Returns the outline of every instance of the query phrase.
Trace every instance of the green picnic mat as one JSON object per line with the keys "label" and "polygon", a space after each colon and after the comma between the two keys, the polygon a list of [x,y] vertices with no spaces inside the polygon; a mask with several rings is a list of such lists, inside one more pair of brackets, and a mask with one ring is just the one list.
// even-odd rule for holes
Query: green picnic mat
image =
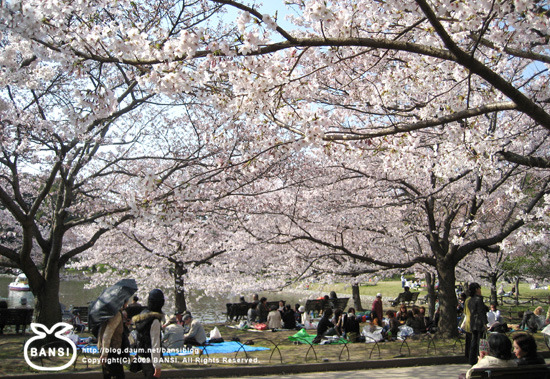
{"label": "green picnic mat", "polygon": [[[307,333],[306,329],[302,328],[300,331],[293,335],[287,338],[291,341],[295,341],[304,343],[313,344],[313,341],[316,336],[317,335],[311,335]],[[347,342],[345,339],[341,338],[339,339],[331,342],[331,344],[333,343],[342,344]]]}

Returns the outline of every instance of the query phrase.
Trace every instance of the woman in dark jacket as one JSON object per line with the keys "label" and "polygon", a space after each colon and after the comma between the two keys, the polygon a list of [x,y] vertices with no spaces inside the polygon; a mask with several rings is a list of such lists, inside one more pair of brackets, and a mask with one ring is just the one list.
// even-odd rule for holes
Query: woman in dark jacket
{"label": "woman in dark jacket", "polygon": [[545,360],[537,352],[537,347],[535,339],[530,335],[526,333],[519,333],[513,336],[513,347],[514,353],[517,357],[516,362],[518,366],[523,365],[541,364],[545,364]]}
{"label": "woman in dark jacket", "polygon": [[481,294],[481,286],[477,283],[474,282],[469,285],[469,292],[471,297],[468,303],[468,305],[470,312],[470,327],[472,336],[470,345],[469,364],[473,365],[477,363],[479,352],[479,343],[481,338],[486,332],[486,326],[488,322],[487,317],[488,307],[484,304],[482,295]]}

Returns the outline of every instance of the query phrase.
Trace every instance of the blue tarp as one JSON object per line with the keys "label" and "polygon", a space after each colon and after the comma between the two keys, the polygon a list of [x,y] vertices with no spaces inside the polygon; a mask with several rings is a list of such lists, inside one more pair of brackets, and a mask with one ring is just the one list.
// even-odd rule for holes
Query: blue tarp
{"label": "blue tarp", "polygon": [[[193,349],[200,349],[205,350],[205,353],[210,354],[220,354],[231,353],[239,351],[239,350],[248,352],[253,351],[258,351],[269,350],[269,348],[259,346],[255,346],[243,345],[238,342],[232,341],[228,341],[220,343],[215,343],[205,346],[198,347],[190,349],[181,349],[173,351],[171,350],[162,354],[165,356],[180,356],[191,355],[194,353]],[[98,354],[98,350],[96,345],[82,345],[84,346],[79,346],[83,352],[93,354]]]}

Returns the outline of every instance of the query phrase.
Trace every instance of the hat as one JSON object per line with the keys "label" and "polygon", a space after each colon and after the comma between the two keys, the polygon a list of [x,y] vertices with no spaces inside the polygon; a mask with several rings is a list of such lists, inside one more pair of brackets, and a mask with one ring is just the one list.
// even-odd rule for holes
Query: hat
{"label": "hat", "polygon": [[380,297],[381,299],[382,295],[381,293],[377,293],[376,297]]}
{"label": "hat", "polygon": [[303,312],[301,313],[305,312],[305,306],[301,305],[303,306],[300,306],[298,310],[300,311],[298,312]]}
{"label": "hat", "polygon": [[185,313],[182,319],[184,321],[188,319],[192,318],[192,316],[190,312],[186,312],[188,313]]}

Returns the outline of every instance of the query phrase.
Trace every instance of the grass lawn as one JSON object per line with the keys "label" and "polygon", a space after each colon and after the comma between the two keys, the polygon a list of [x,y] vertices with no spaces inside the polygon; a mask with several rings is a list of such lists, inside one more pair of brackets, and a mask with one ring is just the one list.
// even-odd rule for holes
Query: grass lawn
{"label": "grass lawn", "polygon": [[[372,343],[356,343],[344,345],[314,345],[313,349],[307,344],[295,344],[287,338],[298,331],[264,331],[242,330],[231,328],[236,323],[230,324],[221,323],[205,326],[207,333],[217,325],[223,338],[228,341],[236,337],[244,344],[251,340],[255,346],[266,346],[271,350],[245,353],[241,351],[237,353],[202,355],[200,363],[196,361],[197,356],[192,356],[185,361],[180,356],[175,363],[163,364],[163,368],[186,368],[215,367],[235,365],[239,363],[222,363],[223,359],[247,359],[255,365],[278,365],[326,362],[375,360],[384,359],[398,359],[402,357],[428,357],[462,355],[464,339],[432,339],[426,336],[410,340],[405,345],[401,341],[387,342],[382,342],[376,345]],[[30,336],[21,336],[10,334],[0,336],[0,376],[12,374],[22,374],[36,372],[28,366],[24,360],[22,350],[23,344]],[[76,369],[70,368],[66,372],[97,371],[101,369],[98,364],[91,364],[87,367],[81,354],[77,360]],[[541,332],[535,335],[539,350],[547,351]],[[97,358],[97,355],[87,354],[87,358]],[[309,334],[315,334],[315,331],[308,331]]]}
{"label": "grass lawn", "polygon": [[[457,355],[463,355],[463,338],[459,340],[452,339],[448,340],[438,339],[432,340],[427,336],[404,344],[400,341],[386,342],[376,344],[357,343],[345,345],[315,345],[312,350],[308,344],[295,344],[287,338],[297,331],[265,331],[241,330],[229,327],[236,324],[217,323],[205,326],[207,333],[217,325],[223,338],[228,341],[236,337],[242,342],[253,340],[254,345],[267,347],[271,350],[257,352],[203,355],[201,363],[195,363],[194,358],[190,361],[165,364],[164,368],[175,368],[219,366],[223,358],[251,359],[261,365],[276,364],[290,364],[345,361],[356,361],[397,358],[402,357],[421,357]],[[23,358],[23,346],[26,340],[33,336],[28,331],[26,336],[13,335],[13,328],[6,327],[5,334],[0,336],[0,377],[11,374],[23,374],[37,371],[29,367]],[[537,299],[534,304],[530,302],[518,306],[508,302],[499,306],[505,316],[508,314],[514,316],[519,310],[532,309],[538,305],[543,305],[546,313],[549,291],[531,290],[528,284],[520,284],[520,301],[524,302],[533,297]],[[386,301],[395,298],[402,291],[399,279],[390,281],[380,281],[375,285],[365,285],[360,287],[361,296],[373,297],[380,291]],[[351,297],[351,285],[343,283],[328,285],[313,283],[309,289],[321,293],[328,293],[334,289],[340,297],[347,296]],[[76,362],[76,369],[71,368],[66,372],[101,370],[98,364],[86,364],[80,355]],[[535,333],[539,351],[548,351],[542,333]],[[490,290],[485,286],[482,290],[487,302]],[[370,304],[363,299],[363,307],[370,310]],[[419,298],[427,293],[425,289],[421,288]],[[517,316],[509,323],[517,323]],[[96,356],[88,354],[87,358],[98,358]],[[307,331],[312,335],[316,331]],[[213,358],[208,361],[203,358]]]}

